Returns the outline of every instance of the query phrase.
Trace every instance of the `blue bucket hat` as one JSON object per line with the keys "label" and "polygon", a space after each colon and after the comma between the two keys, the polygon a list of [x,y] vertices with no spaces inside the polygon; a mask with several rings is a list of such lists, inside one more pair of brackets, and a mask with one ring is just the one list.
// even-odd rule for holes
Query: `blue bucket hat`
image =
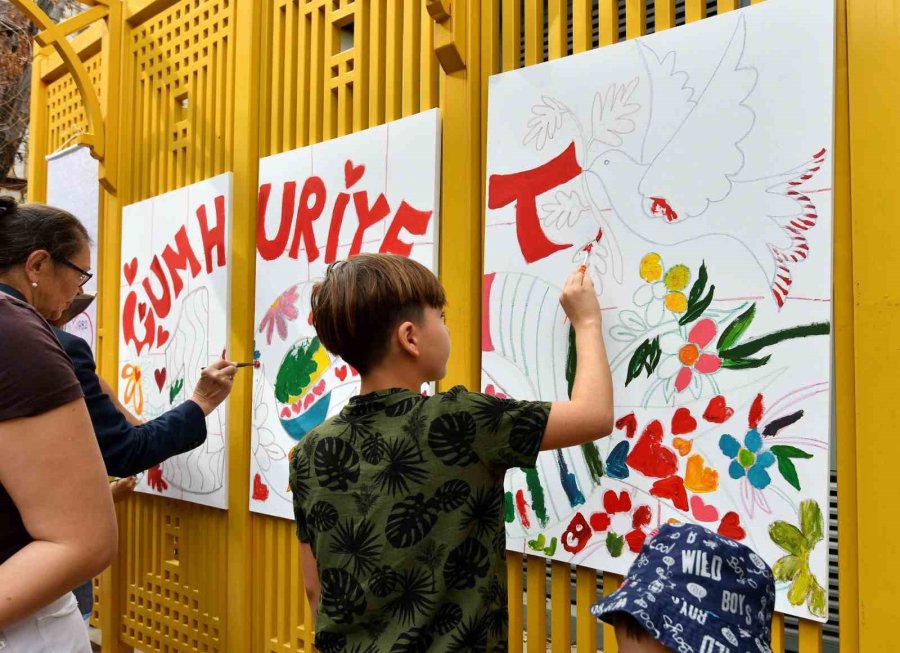
{"label": "blue bucket hat", "polygon": [[661,527],[657,535],[644,544],[642,551],[631,567],[622,586],[591,608],[592,615],[613,624],[615,613],[628,613],[658,642],[678,653],[771,653],[771,628],[775,599],[774,577],[767,564],[749,548],[735,541],[693,524],[667,525]]}

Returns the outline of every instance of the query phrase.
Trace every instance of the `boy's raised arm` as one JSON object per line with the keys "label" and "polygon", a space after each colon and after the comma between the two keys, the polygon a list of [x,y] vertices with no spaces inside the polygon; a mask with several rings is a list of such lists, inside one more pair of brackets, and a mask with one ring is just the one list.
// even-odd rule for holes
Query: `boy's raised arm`
{"label": "boy's raised arm", "polygon": [[613,427],[613,397],[612,380],[601,329],[601,313],[593,282],[584,269],[578,269],[569,277],[560,297],[560,302],[574,328],[578,363],[570,401],[557,401],[552,404],[548,422],[541,445],[541,450],[552,450],[581,444],[598,439],[609,434]]}

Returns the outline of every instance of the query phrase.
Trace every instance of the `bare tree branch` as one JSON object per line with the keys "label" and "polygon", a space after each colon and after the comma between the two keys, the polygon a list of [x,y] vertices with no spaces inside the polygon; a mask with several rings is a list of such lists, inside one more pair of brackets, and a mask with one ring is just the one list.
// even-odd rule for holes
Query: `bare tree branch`
{"label": "bare tree branch", "polygon": [[[1,2],[0,7],[0,181],[6,176],[20,156],[21,146],[28,129],[31,83],[32,43],[38,29],[16,8],[9,2]],[[72,0],[38,0],[37,5],[56,23],[79,5]]]}

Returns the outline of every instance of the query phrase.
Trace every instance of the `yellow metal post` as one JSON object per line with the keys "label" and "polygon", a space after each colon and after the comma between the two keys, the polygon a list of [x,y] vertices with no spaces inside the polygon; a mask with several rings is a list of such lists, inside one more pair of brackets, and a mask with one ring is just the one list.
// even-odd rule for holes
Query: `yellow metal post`
{"label": "yellow metal post", "polygon": [[[900,23],[900,4],[887,0],[846,3],[850,131],[850,164],[852,171],[852,256],[854,299],[853,320],[856,366],[855,416],[857,433],[864,434],[864,445],[856,448],[859,571],[860,651],[887,651],[896,649],[896,599],[900,591],[900,560],[886,548],[899,539],[900,526],[891,503],[896,495],[895,426],[900,420],[900,403],[896,399],[896,376],[900,361],[900,351],[890,340],[900,327],[900,287],[892,281],[890,270],[900,246],[892,180],[900,174],[900,132],[895,127],[900,91],[900,79],[895,70],[900,51],[897,27]],[[847,247],[847,243],[836,243],[836,247]]]}

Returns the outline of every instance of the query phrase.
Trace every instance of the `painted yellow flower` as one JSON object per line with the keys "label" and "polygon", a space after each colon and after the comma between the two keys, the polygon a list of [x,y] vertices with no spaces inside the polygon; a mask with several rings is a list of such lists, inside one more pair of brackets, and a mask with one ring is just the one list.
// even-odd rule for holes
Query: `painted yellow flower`
{"label": "painted yellow flower", "polygon": [[678,264],[666,269],[661,256],[657,253],[652,252],[645,255],[640,261],[640,277],[649,285],[638,291],[640,297],[636,296],[637,303],[641,306],[647,305],[654,299],[663,299],[663,304],[665,308],[674,313],[680,314],[685,312],[687,308],[687,299],[682,291],[686,289],[690,281],[691,275],[690,269],[686,265]]}
{"label": "painted yellow flower", "polygon": [[642,258],[640,266],[640,275],[642,279],[648,283],[654,283],[658,281],[662,278],[663,270],[662,260],[659,254],[655,253],[649,253]]}

